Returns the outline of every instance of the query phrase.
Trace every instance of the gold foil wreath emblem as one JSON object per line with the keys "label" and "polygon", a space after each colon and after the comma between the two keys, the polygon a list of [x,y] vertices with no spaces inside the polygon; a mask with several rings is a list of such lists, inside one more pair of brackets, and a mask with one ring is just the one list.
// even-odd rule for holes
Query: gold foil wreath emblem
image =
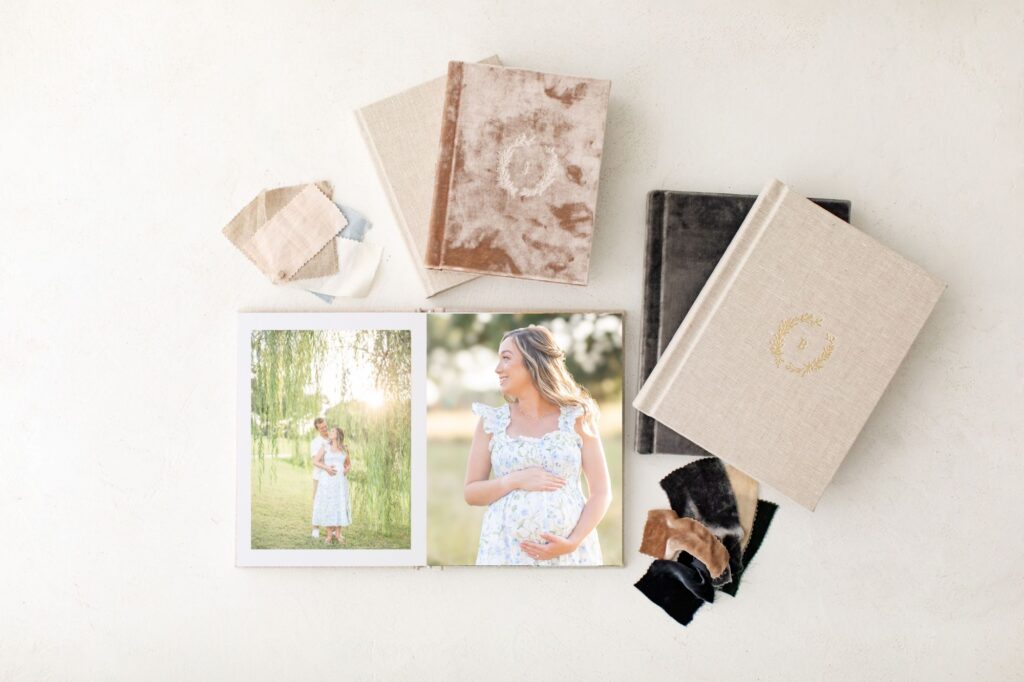
{"label": "gold foil wreath emblem", "polygon": [[[787,337],[802,324],[811,327],[821,327],[822,319],[806,312],[798,317],[789,318],[781,322],[771,340],[770,351],[774,359],[775,365],[802,376],[820,370],[831,356],[835,347],[835,337],[830,334],[825,334],[825,342],[818,356],[801,364],[797,363],[786,357],[785,349]],[[808,345],[807,339],[802,337],[796,344],[799,350],[805,350]]]}

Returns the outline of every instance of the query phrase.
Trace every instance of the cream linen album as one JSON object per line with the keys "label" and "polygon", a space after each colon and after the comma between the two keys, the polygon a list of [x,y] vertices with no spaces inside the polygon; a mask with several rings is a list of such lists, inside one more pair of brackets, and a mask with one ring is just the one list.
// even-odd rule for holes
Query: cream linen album
{"label": "cream linen album", "polygon": [[775,180],[765,188],[632,405],[738,468],[813,510],[945,288],[943,283],[903,257]]}

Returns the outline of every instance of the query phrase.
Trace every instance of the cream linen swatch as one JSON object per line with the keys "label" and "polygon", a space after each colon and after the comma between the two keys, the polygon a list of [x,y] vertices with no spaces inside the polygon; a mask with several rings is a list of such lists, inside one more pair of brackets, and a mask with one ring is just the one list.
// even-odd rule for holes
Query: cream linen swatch
{"label": "cream linen swatch", "polygon": [[[289,280],[298,280],[328,276],[338,273],[337,250],[332,239],[293,275]],[[266,190],[260,194],[257,215],[260,226],[272,218],[304,189],[308,184],[297,185]],[[328,198],[332,198],[332,188],[325,180],[315,183]]]}
{"label": "cream linen swatch", "polygon": [[[257,231],[285,205],[310,183],[291,186],[262,191],[242,209],[222,230],[224,235],[263,272],[267,272],[266,267],[259,260],[259,255],[251,248],[250,243]],[[327,276],[338,272],[335,248],[326,248],[334,245],[329,243],[294,275],[293,279]],[[329,198],[332,194],[332,187],[326,180],[313,183]]]}
{"label": "cream linen swatch", "polygon": [[314,185],[309,185],[304,188],[259,229],[248,244],[255,261],[273,282],[279,283],[293,277],[296,273],[345,227],[346,221],[339,209]]}

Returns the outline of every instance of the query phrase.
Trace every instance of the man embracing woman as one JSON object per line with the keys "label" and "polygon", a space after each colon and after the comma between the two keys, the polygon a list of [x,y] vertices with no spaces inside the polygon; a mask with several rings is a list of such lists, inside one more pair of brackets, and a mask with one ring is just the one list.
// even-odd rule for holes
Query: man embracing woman
{"label": "man embracing woman", "polygon": [[312,538],[320,538],[320,528],[326,529],[325,544],[346,543],[341,529],[350,525],[352,516],[349,483],[347,476],[351,463],[348,449],[344,442],[344,431],[339,427],[330,428],[324,418],[319,417],[314,420],[314,427],[318,434],[311,443],[310,450],[313,466],[313,484],[314,496],[312,518]]}

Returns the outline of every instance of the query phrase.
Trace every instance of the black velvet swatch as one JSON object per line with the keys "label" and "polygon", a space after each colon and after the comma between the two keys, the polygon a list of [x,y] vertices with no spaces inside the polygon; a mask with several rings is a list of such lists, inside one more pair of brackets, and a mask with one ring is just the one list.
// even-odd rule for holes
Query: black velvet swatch
{"label": "black velvet swatch", "polygon": [[[646,381],[660,356],[678,328],[752,207],[757,196],[656,190],[648,193],[642,333],[640,348],[640,381]],[[635,448],[638,453],[701,455],[712,454],[637,410],[636,415]],[[850,220],[851,204],[846,200],[810,199],[845,222]]]}
{"label": "black velvet swatch", "polygon": [[[679,623],[686,625],[691,622],[696,611],[705,603],[714,602],[714,592],[705,568],[704,575],[690,562],[663,560],[659,559],[652,562],[647,572],[635,585],[645,596],[660,607]],[[688,557],[702,566],[699,561],[684,553]]]}
{"label": "black velvet swatch", "polygon": [[[764,500],[758,500],[754,521],[751,531],[751,536],[743,555],[744,569],[748,568],[751,561],[757,552],[763,540],[769,526],[778,508],[777,504]],[[735,596],[739,588],[740,576],[736,575],[731,583],[722,588],[723,592]]]}
{"label": "black velvet swatch", "polygon": [[672,509],[679,517],[691,517],[708,527],[724,545],[730,554],[729,566],[733,581],[737,581],[743,569],[743,551],[741,545],[743,533],[739,520],[736,499],[723,463],[718,458],[708,457],[693,462],[670,473],[660,483],[667,495]]}

